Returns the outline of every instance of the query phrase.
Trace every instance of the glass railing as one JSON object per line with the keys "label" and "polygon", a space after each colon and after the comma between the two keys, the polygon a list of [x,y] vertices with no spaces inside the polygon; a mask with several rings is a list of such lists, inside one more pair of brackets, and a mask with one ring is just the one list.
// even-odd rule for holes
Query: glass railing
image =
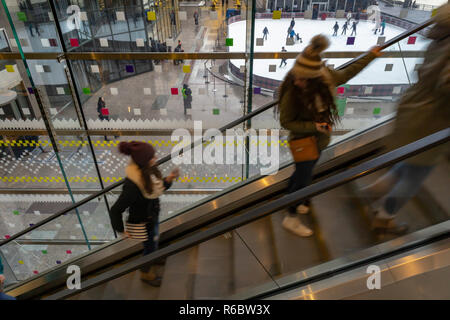
{"label": "glass railing", "polygon": [[[303,35],[303,42],[287,43],[282,36],[270,48],[266,39],[261,47],[262,24],[271,22],[269,37],[276,37],[277,23],[288,26],[292,13],[283,12],[279,21],[276,13],[267,14],[243,4],[240,10],[204,7],[198,8],[199,24],[193,23],[196,8],[175,2],[175,24],[171,16],[172,4],[163,2],[158,9],[146,1],[135,7],[125,7],[119,2],[105,9],[91,3],[69,12],[67,5],[54,1],[45,1],[28,7],[19,1],[10,1],[0,8],[0,28],[5,28],[5,42],[13,53],[1,55],[0,70],[2,74],[0,82],[1,97],[6,99],[0,108],[1,153],[0,190],[5,200],[1,206],[7,217],[0,225],[0,237],[7,238],[97,191],[123,180],[127,158],[117,152],[119,141],[139,140],[153,143],[160,158],[170,153],[175,143],[171,138],[173,130],[179,128],[194,129],[194,121],[201,121],[203,129],[218,128],[272,101],[276,89],[298,52],[302,50],[313,35]],[[415,60],[421,59],[427,40],[418,34],[417,45],[405,43],[401,50],[387,49],[393,57],[380,58],[347,84],[338,89],[338,99],[342,120],[333,137],[337,139],[352,130],[369,127],[383,116],[395,112],[395,102],[414,80]],[[203,164],[181,165],[182,176],[174,184],[170,193],[162,197],[162,221],[217,195],[261,173],[261,165],[244,156],[232,164]],[[113,192],[94,201],[101,213],[91,210],[78,210],[69,225],[75,233],[69,235],[52,228],[55,239],[66,240],[86,251],[93,247],[90,242],[97,243],[114,239],[107,213],[121,189],[116,187]],[[381,41],[377,35],[368,36],[369,21],[361,21],[359,32],[368,33],[353,44],[344,36],[332,38],[332,45],[324,55],[335,69]],[[263,129],[280,129],[277,110],[270,109],[253,118],[250,122],[234,127],[246,131],[254,127],[257,134],[256,145],[269,148]],[[285,131],[281,130],[278,143],[281,165],[290,163]],[[164,41],[173,53],[177,41],[182,40],[182,47],[189,56],[178,59],[164,53]],[[298,30],[308,30],[310,22],[316,24],[324,21],[306,20],[303,11],[295,13]],[[407,28],[393,22],[386,32],[386,41],[399,34]],[[184,83],[188,83],[192,93],[192,103],[185,103],[181,90]],[[104,98],[109,111],[107,116],[99,114],[97,107],[99,96]],[[280,45],[286,45],[288,66],[280,67]],[[51,235],[40,236],[31,232],[16,245],[26,240],[51,239]],[[93,232],[102,223],[110,236]],[[387,62],[395,59],[393,71],[385,71]],[[100,222],[87,218],[83,211],[97,215]],[[394,83],[384,83],[379,80],[395,75]],[[60,244],[57,255],[71,250]],[[161,167],[166,173],[174,164],[166,163]],[[29,264],[28,277],[34,276],[35,269]],[[252,30],[252,15],[256,10],[255,25]],[[117,56],[117,52],[130,55],[125,57]],[[315,28],[314,34],[322,31]],[[267,140],[271,141],[269,130]]]}
{"label": "glass railing", "polygon": [[[195,235],[128,263],[99,277],[83,280],[81,291],[65,290],[47,298],[52,299],[68,298],[75,299],[222,299],[232,297],[248,298],[289,286],[312,277],[323,279],[320,274],[331,274],[342,266],[371,259],[375,256],[408,247],[410,241],[417,242],[448,235],[448,219],[450,211],[445,191],[448,184],[448,164],[442,151],[448,149],[449,130],[447,129],[342,172],[282,198],[271,202]],[[297,237],[285,231],[281,226],[288,206],[311,195],[312,211],[310,215],[301,217],[302,222],[317,232],[309,238]],[[426,179],[414,179],[424,193],[418,194],[412,190],[419,187],[410,181],[408,188],[399,189],[400,180],[394,182],[386,175],[401,171],[425,169],[416,164],[426,159],[434,159],[433,164],[428,166]],[[165,264],[155,271],[164,279],[158,289],[138,280],[140,266],[162,257],[166,258]],[[370,223],[376,211],[385,207],[387,211],[394,210],[397,234],[385,231],[380,232],[386,225]],[[374,201],[376,197],[381,197],[381,201]],[[389,184],[379,182],[391,180]],[[106,285],[110,290],[103,290]]]}

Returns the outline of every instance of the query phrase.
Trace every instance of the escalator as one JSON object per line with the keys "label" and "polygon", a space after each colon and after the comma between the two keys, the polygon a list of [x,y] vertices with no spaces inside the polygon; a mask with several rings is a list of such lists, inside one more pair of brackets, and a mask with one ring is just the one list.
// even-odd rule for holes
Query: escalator
{"label": "escalator", "polygon": [[[404,159],[408,159],[422,152],[434,152],[433,148],[450,140],[450,128],[331,176],[297,192],[255,207],[242,214],[173,243],[147,256],[129,260],[100,275],[82,280],[82,290],[61,290],[43,298],[52,299],[222,299],[269,298],[294,287],[325,280],[368,264],[387,263],[386,259],[417,250],[438,243],[440,252],[446,253],[442,268],[448,268],[450,264],[448,256],[450,228],[448,200],[446,195],[448,190],[448,177],[440,190],[431,191],[434,197],[431,203],[420,203],[420,199],[413,199],[400,211],[398,218],[410,223],[411,233],[401,237],[382,234],[381,238],[370,229],[370,224],[357,203],[351,203],[359,199],[351,193],[353,183],[367,183],[376,178],[384,170]],[[303,221],[313,226],[316,232],[312,238],[300,238],[292,235],[281,228],[281,219],[287,206],[297,200],[308,198],[313,195],[311,215]],[[140,281],[138,269],[144,264],[165,257],[165,263],[159,271],[163,278],[162,286],[158,289]],[[448,161],[436,167],[422,188],[429,188],[449,173]],[[445,210],[446,216],[439,220],[438,216],[425,210],[437,204]],[[402,261],[403,265],[412,259],[408,256]]]}
{"label": "escalator", "polygon": [[[168,256],[159,271],[166,280],[160,288],[153,288],[140,281],[137,272],[125,272],[122,277],[99,284],[73,298],[86,299],[209,299],[229,297],[262,285],[267,289],[276,289],[279,285],[275,279],[283,277],[390,240],[395,236],[372,232],[366,203],[356,196],[351,196],[359,184],[363,185],[376,178],[381,171],[370,177],[359,179],[352,184],[345,184],[318,194],[313,200],[313,213],[301,218],[314,229],[315,233],[312,238],[299,238],[286,232],[281,226],[281,221],[285,213],[283,209],[251,223],[232,229],[225,234],[192,246],[178,253]],[[163,222],[160,227],[162,251],[207,232],[262,208],[280,201],[293,168],[292,164],[285,164],[275,176],[256,176],[181,210],[174,217]],[[8,293],[22,299],[45,297],[54,298],[64,292],[67,266],[73,264],[80,266],[84,281],[93,281],[99,278],[109,279],[110,274],[123,268],[128,270],[131,264],[139,264],[141,245],[130,240],[118,240],[64,263],[60,266],[40,275],[6,288]],[[370,128],[352,132],[340,137],[324,151],[315,172],[314,180],[315,184],[334,178],[350,167],[359,166],[388,152],[383,146],[382,139],[391,131],[394,117],[390,116],[380,120]],[[448,164],[441,164],[421,193],[422,199],[413,199],[419,203],[406,214],[398,216],[409,223],[411,232],[444,222],[449,218],[447,205],[433,185],[448,174]],[[277,102],[272,102],[222,128],[222,132],[239,124],[274,106]],[[119,182],[55,215],[60,216],[118,187]],[[405,33],[387,46],[407,37]],[[292,254],[292,246],[304,254]],[[40,223],[44,225],[53,220],[49,218]],[[337,222],[335,218],[336,211],[341,213]],[[171,157],[164,157],[159,163],[167,161]]]}

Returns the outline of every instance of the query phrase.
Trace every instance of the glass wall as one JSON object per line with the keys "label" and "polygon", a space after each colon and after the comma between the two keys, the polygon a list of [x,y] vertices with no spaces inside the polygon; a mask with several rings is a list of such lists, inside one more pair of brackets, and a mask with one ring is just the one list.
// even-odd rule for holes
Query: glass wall
{"label": "glass wall", "polygon": [[[117,152],[120,141],[146,141],[155,146],[159,159],[169,154],[178,143],[172,136],[175,129],[182,129],[193,140],[209,130],[217,129],[274,100],[282,80],[294,65],[297,54],[305,48],[313,36],[320,33],[327,35],[332,43],[323,55],[329,68],[336,69],[376,45],[382,44],[430,17],[432,10],[413,21],[397,15],[380,5],[381,17],[386,23],[384,30],[376,30],[366,10],[372,1],[333,0],[327,1],[231,1],[197,4],[189,1],[113,0],[83,1],[12,0],[0,7],[0,197],[5,197],[0,206],[0,238],[8,237],[104,187],[123,180],[129,158]],[[237,125],[228,142],[226,136],[221,146],[234,145],[233,155],[230,150],[202,149],[203,154],[211,154],[214,161],[195,163],[193,154],[180,164],[169,162],[160,167],[165,175],[176,165],[181,167],[181,175],[169,193],[163,196],[161,219],[168,219],[183,212],[185,208],[223,192],[247,179],[262,173],[263,164],[243,136],[251,129],[255,129],[257,152],[269,146],[265,139],[278,135],[268,152],[279,152],[278,164],[288,164],[292,161],[287,145],[287,132],[280,126],[278,108],[273,107],[247,122]],[[398,99],[417,79],[417,71],[423,60],[423,54],[430,42],[424,30],[385,50],[386,54],[372,63],[358,75],[336,89],[336,102],[341,120],[333,133],[333,139],[370,126],[395,112]],[[91,202],[91,207],[75,211],[65,223],[57,223],[40,235],[32,233],[20,240],[59,239],[83,248],[77,251],[63,246],[55,254],[59,257],[68,251],[82,253],[114,238],[107,212],[121,191],[119,186],[106,196]],[[342,28],[346,19],[340,10],[352,11],[351,23],[358,21],[355,38],[350,27],[344,33]],[[21,279],[33,276],[34,269],[21,270]],[[294,17],[294,37],[286,34]],[[335,21],[339,23],[339,35],[332,36]],[[57,224],[66,226],[68,230],[59,232]],[[170,55],[175,52],[187,54],[183,56]],[[422,7],[407,10],[424,11]],[[106,108],[100,107],[102,98]]]}

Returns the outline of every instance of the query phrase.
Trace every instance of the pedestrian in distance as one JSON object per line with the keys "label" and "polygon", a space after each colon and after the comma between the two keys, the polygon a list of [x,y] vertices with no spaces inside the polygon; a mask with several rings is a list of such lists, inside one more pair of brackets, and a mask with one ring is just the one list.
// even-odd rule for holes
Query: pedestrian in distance
{"label": "pedestrian in distance", "polygon": [[337,31],[338,33],[339,27],[337,20],[335,24],[333,27],[334,31],[333,36],[337,36]]}
{"label": "pedestrian in distance", "polygon": [[[346,83],[358,73],[380,54],[380,47],[372,49],[369,53],[359,60],[340,70],[331,69],[324,65],[320,54],[329,47],[330,41],[323,35],[314,36],[310,43],[296,59],[295,64],[285,77],[279,89],[280,125],[290,132],[289,141],[291,152],[295,162],[295,171],[289,181],[287,194],[293,193],[309,185],[312,180],[312,172],[320,156],[321,151],[329,144],[332,128],[339,120],[337,109],[334,98],[337,86]],[[289,231],[299,236],[304,237],[310,236],[313,232],[306,226],[302,224],[299,218],[298,214],[307,214],[310,210],[308,200],[296,203],[289,208],[289,215],[284,218],[282,226]]]}
{"label": "pedestrian in distance", "polygon": [[351,36],[355,35],[356,37],[357,23],[358,22],[354,21],[352,27],[352,31]]}
{"label": "pedestrian in distance", "polygon": [[385,19],[383,19],[381,23],[381,35],[384,35],[384,33],[386,25]]}
{"label": "pedestrian in distance", "polygon": [[[434,24],[427,34],[427,38],[432,40],[425,53],[423,63],[418,71],[418,81],[404,92],[398,104],[393,131],[385,138],[387,150],[392,150],[408,144],[450,127],[450,106],[448,102],[450,98],[450,4],[445,4],[437,9],[435,15],[432,19]],[[441,163],[446,163],[450,155],[450,145],[446,143],[437,146],[427,151],[418,154],[394,165],[390,170],[379,178],[372,184],[359,189],[359,194],[369,200],[371,210],[373,215],[372,228],[378,233],[404,234],[408,229],[407,224],[395,222],[397,214],[406,204],[412,198],[421,192],[421,187],[434,168]]]}
{"label": "pedestrian in distance", "polygon": [[198,25],[198,20],[199,16],[197,11],[195,11],[193,17],[194,17],[195,25]]}
{"label": "pedestrian in distance", "polygon": [[191,109],[193,107],[191,106],[192,100],[192,91],[187,84],[183,84],[182,94],[183,98],[184,108],[184,114],[186,117],[187,113],[187,109]]}
{"label": "pedestrian in distance", "polygon": [[348,21],[346,21],[343,26],[342,28],[342,32],[341,35],[346,35],[346,33],[348,26]]}
{"label": "pedestrian in distance", "polygon": [[267,37],[269,33],[269,31],[267,27],[266,25],[263,31],[263,39],[266,40],[267,40]]}
{"label": "pedestrian in distance", "polygon": [[[121,142],[119,145],[119,152],[126,155],[130,156],[131,160],[125,170],[126,176],[120,196],[111,209],[110,214],[111,223],[114,230],[119,233],[122,237],[134,239],[143,243],[143,256],[147,255],[158,249],[159,235],[159,223],[160,203],[159,198],[165,190],[169,189],[173,182],[179,175],[179,171],[176,167],[165,179],[156,165],[157,159],[155,149],[148,143],[131,141],[133,142]],[[162,279],[157,275],[156,264],[142,266],[141,270],[141,280],[153,286],[160,287]],[[129,213],[127,220],[124,227],[122,217],[122,213],[128,209]]]}
{"label": "pedestrian in distance", "polygon": [[[279,67],[281,68],[284,63],[284,66],[288,65],[287,64],[286,59],[282,59]],[[281,52],[287,52],[287,51],[283,45]]]}

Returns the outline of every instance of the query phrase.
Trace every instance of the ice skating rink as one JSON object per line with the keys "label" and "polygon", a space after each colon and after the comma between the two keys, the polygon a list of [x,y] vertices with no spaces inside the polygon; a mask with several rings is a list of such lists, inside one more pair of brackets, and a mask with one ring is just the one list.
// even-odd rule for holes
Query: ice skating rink
{"label": "ice skating rink", "polygon": [[[357,34],[354,45],[347,45],[347,39],[352,31],[351,27],[347,29],[347,35],[341,35],[345,19],[307,20],[298,17],[295,21],[294,31],[299,34],[304,43],[296,43],[292,46],[286,46],[287,29],[289,28],[291,19],[282,19],[278,20],[268,19],[257,19],[255,23],[255,39],[263,37],[263,30],[266,25],[269,31],[268,37],[263,46],[256,46],[256,39],[255,40],[255,52],[273,52],[280,51],[283,45],[288,52],[300,52],[306,47],[313,36],[321,33],[329,37],[331,44],[327,51],[365,51],[376,45],[380,34],[375,35],[373,31],[374,23],[360,19],[357,28]],[[407,84],[416,80],[415,66],[422,63],[423,58],[385,58],[375,60],[362,72],[347,83],[352,85],[397,84]],[[287,59],[287,66],[279,68],[281,59],[260,59],[254,61],[254,73],[259,76],[278,80],[282,80],[294,63],[294,59]],[[229,48],[230,52],[245,52],[245,20],[229,24],[229,38],[233,38],[233,46]],[[408,38],[401,41],[400,45],[401,51],[423,51],[431,41],[417,34],[416,44],[408,44]],[[384,35],[387,41],[406,30],[386,23]],[[327,63],[337,67],[350,59],[327,59]],[[338,36],[333,37],[333,26],[337,20],[339,27]],[[244,64],[244,60],[230,60],[238,68]],[[399,45],[395,45],[385,50],[399,51]],[[269,65],[276,65],[276,72],[269,72]],[[392,64],[392,70],[387,72],[390,68],[388,64]]]}

